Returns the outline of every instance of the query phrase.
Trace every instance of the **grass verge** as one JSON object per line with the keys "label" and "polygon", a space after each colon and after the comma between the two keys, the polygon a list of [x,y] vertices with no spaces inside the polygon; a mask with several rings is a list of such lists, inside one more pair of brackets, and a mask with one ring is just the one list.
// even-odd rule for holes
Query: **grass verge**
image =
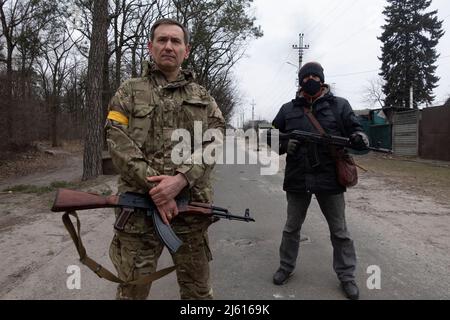
{"label": "grass verge", "polygon": [[35,194],[39,194],[39,195],[55,191],[58,189],[63,188],[77,188],[78,186],[77,184],[69,182],[63,181],[57,181],[55,182],[50,183],[52,184],[46,186],[24,185],[18,185],[10,187],[7,188],[3,190],[3,192],[8,193],[22,193]]}

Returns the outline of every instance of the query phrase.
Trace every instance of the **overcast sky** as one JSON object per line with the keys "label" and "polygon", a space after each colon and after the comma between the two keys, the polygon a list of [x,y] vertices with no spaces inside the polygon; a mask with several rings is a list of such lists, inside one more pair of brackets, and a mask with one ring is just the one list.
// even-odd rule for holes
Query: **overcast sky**
{"label": "overcast sky", "polygon": [[[235,73],[239,88],[244,100],[246,121],[251,119],[251,102],[255,101],[255,117],[272,121],[282,104],[292,99],[295,93],[297,72],[296,67],[290,64],[298,65],[298,52],[291,47],[299,42],[299,33],[305,33],[304,43],[310,45],[310,49],[305,51],[303,62],[318,61],[324,66],[326,83],[332,84],[335,94],[347,98],[354,109],[365,109],[371,107],[363,98],[369,80],[376,79],[381,63],[378,58],[381,54],[381,43],[377,38],[382,32],[381,27],[385,22],[382,12],[386,4],[385,0],[254,0],[253,9],[257,20],[256,24],[261,25],[265,36],[251,42],[246,52],[247,56],[236,66]],[[441,39],[437,49],[441,56],[437,63],[437,75],[441,78],[435,91],[435,105],[442,104],[450,94],[450,0],[432,0],[432,9],[438,9],[439,20],[444,20],[443,28],[447,32]]]}

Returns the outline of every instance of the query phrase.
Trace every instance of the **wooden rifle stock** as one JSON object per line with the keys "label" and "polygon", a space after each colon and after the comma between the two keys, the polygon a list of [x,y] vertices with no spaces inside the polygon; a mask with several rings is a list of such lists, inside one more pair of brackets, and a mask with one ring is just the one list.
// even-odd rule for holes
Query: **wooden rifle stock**
{"label": "wooden rifle stock", "polygon": [[58,189],[55,200],[53,205],[50,211],[57,212],[61,212],[81,210],[85,210],[103,208],[116,207],[120,205],[118,205],[119,197],[114,195],[110,196],[101,196],[96,194],[72,190],[64,189]]}

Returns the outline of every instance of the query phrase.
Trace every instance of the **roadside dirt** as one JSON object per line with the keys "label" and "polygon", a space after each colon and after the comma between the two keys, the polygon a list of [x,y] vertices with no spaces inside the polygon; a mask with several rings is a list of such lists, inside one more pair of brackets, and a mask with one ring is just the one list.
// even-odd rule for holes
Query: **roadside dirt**
{"label": "roadside dirt", "polygon": [[[65,250],[68,246],[72,246],[71,240],[61,221],[61,215],[53,213],[50,210],[58,187],[66,187],[103,194],[110,194],[114,192],[115,178],[106,176],[87,182],[81,182],[82,168],[82,147],[77,142],[66,143],[60,148],[52,148],[46,143],[40,143],[39,148],[13,156],[4,157],[0,165],[1,172],[0,181],[0,264],[4,271],[0,276],[0,299],[38,270],[44,267],[51,260]],[[107,217],[111,216],[110,211],[99,211],[95,217],[87,217],[83,219],[83,230],[82,234],[86,234]],[[39,291],[43,288],[34,288]]]}
{"label": "roadside dirt", "polygon": [[0,156],[0,185],[4,185],[7,181],[11,180],[12,181],[18,178],[36,173],[46,172],[65,166],[67,158],[70,158],[75,155],[81,155],[83,149],[78,141],[64,142],[61,148],[52,148],[50,143],[44,141],[35,143],[29,146],[25,149],[19,150],[15,152],[3,150]]}
{"label": "roadside dirt", "polygon": [[[0,275],[0,299],[21,299],[20,295],[10,293],[24,282],[34,281],[32,275],[46,267],[50,261],[61,259],[58,255],[69,256],[68,247],[73,254],[73,245],[62,224],[60,215],[49,212],[56,190],[39,193],[10,192],[4,191],[18,185],[48,186],[55,181],[68,183],[81,190],[100,193],[116,193],[116,176],[104,176],[90,182],[82,183],[80,179],[82,172],[82,162],[81,149],[76,146],[59,149],[53,156],[41,152],[33,155],[34,159],[19,159],[15,162],[9,162],[8,167],[21,167],[20,175],[1,172],[0,181],[0,267],[3,271]],[[381,226],[395,227],[397,231],[395,238],[405,243],[415,243],[416,254],[428,255],[431,261],[437,260],[446,265],[450,248],[450,164],[409,159],[386,157],[372,154],[356,157],[357,163],[366,168],[368,172],[360,172],[360,181],[357,187],[350,189],[346,195],[349,212],[368,222]],[[106,224],[108,229],[113,222],[110,210],[101,210],[95,215],[84,215],[82,236],[88,234]],[[46,288],[28,288],[35,293],[27,293],[27,296],[39,297],[52,296],[52,283]],[[102,251],[105,259],[108,244],[104,243],[92,256],[99,255]],[[389,242],[389,235],[380,234],[380,241]],[[445,273],[448,266],[441,265]]]}
{"label": "roadside dirt", "polygon": [[426,160],[413,158],[388,156],[372,153],[367,155],[355,157],[357,164],[368,170],[368,172],[359,169],[360,177],[372,177],[382,179],[389,186],[395,189],[415,193],[418,195],[431,197],[436,203],[444,205],[449,205],[450,193],[450,162]]}

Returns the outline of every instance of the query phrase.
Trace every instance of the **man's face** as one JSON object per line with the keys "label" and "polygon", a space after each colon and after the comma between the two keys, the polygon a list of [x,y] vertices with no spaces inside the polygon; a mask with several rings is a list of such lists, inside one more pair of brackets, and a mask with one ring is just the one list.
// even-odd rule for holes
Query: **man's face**
{"label": "man's face", "polygon": [[184,60],[189,56],[190,47],[185,43],[183,30],[178,25],[170,25],[162,24],[155,31],[153,40],[149,44],[149,50],[158,68],[163,71],[172,72],[179,69]]}

